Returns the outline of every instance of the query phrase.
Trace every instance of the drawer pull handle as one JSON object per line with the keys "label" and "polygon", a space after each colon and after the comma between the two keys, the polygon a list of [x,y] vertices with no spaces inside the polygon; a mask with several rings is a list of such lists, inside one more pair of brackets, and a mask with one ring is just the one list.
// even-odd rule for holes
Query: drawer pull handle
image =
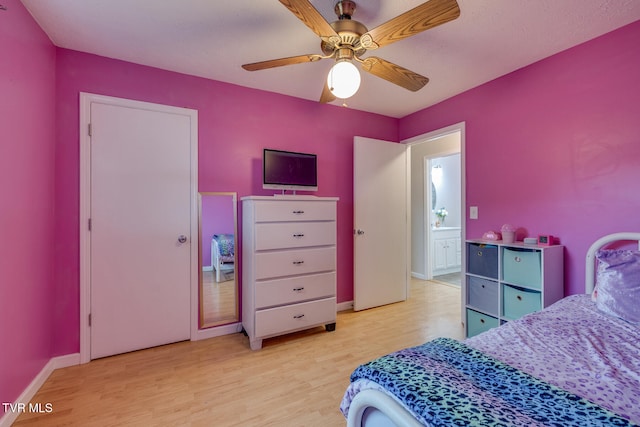
{"label": "drawer pull handle", "polygon": [[304,214],[304,211],[302,210],[295,210],[291,213],[298,215]]}
{"label": "drawer pull handle", "polygon": [[302,314],[297,314],[299,315],[294,315],[293,318],[296,319],[301,319],[306,315]]}
{"label": "drawer pull handle", "polygon": [[304,290],[304,287],[299,287],[297,288],[293,288],[293,291],[298,292],[300,292]]}
{"label": "drawer pull handle", "polygon": [[482,255],[482,251],[478,251],[477,254],[477,256],[481,257]]}
{"label": "drawer pull handle", "polygon": [[515,262],[520,262],[523,260],[519,257],[517,256],[514,258]]}
{"label": "drawer pull handle", "polygon": [[304,261],[302,260],[300,261],[293,261],[293,264],[296,265],[300,265],[304,264]]}
{"label": "drawer pull handle", "polygon": [[483,325],[485,322],[485,320],[481,318],[480,321]]}
{"label": "drawer pull handle", "polygon": [[518,295],[516,296],[518,297],[516,297],[518,301],[522,301],[522,296]]}
{"label": "drawer pull handle", "polygon": [[297,233],[292,235],[294,236],[292,237],[296,238],[300,238],[304,237],[304,234],[302,233]]}

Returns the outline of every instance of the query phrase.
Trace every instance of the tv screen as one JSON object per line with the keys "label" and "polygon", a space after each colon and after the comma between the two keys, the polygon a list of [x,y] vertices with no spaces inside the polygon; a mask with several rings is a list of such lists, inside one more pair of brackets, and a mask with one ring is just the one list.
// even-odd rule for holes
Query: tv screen
{"label": "tv screen", "polygon": [[316,154],[302,153],[269,149],[264,149],[263,154],[263,189],[294,190],[317,191],[317,158]]}

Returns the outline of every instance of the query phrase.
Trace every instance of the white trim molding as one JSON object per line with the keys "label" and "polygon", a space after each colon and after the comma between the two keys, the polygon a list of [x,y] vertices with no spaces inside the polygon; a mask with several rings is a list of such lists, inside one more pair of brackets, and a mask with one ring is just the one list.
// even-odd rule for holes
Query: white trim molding
{"label": "white trim molding", "polygon": [[238,322],[220,326],[202,329],[197,330],[196,334],[192,336],[191,341],[197,341],[230,334],[237,333],[242,331],[242,323]]}
{"label": "white trim molding", "polygon": [[[80,353],[75,353],[67,355],[55,357],[50,359],[16,400],[13,404],[13,408],[18,408],[20,404],[28,405],[39,390],[49,377],[54,370],[63,368],[80,364]],[[7,411],[0,419],[0,427],[7,427],[11,426],[22,412],[21,410]],[[44,405],[49,402],[33,402]]]}
{"label": "white trim molding", "polygon": [[337,312],[353,310],[354,306],[353,300],[349,301],[342,302],[337,304]]}

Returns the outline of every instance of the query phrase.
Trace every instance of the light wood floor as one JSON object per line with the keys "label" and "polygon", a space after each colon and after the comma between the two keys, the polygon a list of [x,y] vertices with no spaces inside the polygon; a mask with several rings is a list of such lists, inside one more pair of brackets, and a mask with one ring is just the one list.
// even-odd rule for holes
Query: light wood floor
{"label": "light wood floor", "polygon": [[215,282],[215,271],[203,271],[201,277],[202,292],[201,297],[202,304],[201,309],[201,325],[217,325],[236,322],[238,319],[238,306],[235,280],[226,280],[219,282]]}
{"label": "light wood floor", "polygon": [[265,340],[261,351],[250,351],[247,337],[240,333],[196,342],[184,342],[97,360],[84,365],[71,367],[55,371],[34,398],[33,403],[52,404],[53,412],[49,414],[22,414],[14,425],[61,426],[237,426],[342,426],[346,424],[338,408],[352,371],[361,363],[404,347],[417,345],[439,336],[463,338],[463,329],[460,322],[460,289],[454,286],[413,280],[409,301],[359,312],[347,311],[338,314],[336,332],[325,332],[323,327],[303,332]]}

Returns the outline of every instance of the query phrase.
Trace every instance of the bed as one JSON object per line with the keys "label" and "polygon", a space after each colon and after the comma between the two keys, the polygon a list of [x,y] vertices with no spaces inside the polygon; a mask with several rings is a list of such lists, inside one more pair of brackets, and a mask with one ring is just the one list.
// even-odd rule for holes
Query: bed
{"label": "bed", "polygon": [[568,296],[539,312],[533,313],[463,341],[440,338],[416,347],[404,349],[361,365],[354,371],[340,407],[348,426],[547,426],[619,426],[640,425],[640,251],[626,248],[614,249],[609,244],[620,241],[640,241],[640,233],[615,233],[593,243],[586,254],[586,294]]}
{"label": "bed", "polygon": [[211,260],[216,282],[226,281],[232,279],[235,271],[235,238],[234,234],[213,234],[211,242]]}

